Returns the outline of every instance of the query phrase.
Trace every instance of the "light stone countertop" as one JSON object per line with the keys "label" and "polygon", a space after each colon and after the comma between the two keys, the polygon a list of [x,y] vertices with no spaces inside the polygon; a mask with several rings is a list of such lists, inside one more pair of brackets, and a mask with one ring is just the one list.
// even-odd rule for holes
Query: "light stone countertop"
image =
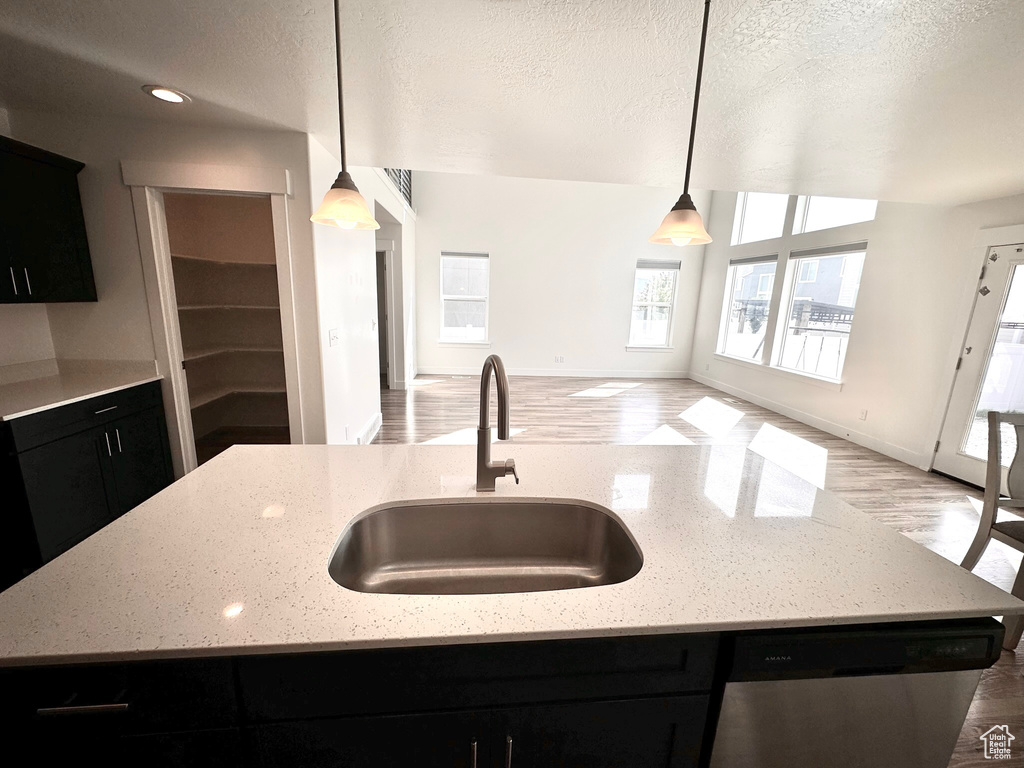
{"label": "light stone countertop", "polygon": [[42,411],[138,385],[159,379],[153,361],[59,361],[59,370],[49,375],[0,385],[0,421],[7,421]]}
{"label": "light stone countertop", "polygon": [[328,574],[327,563],[338,537],[352,517],[384,501],[473,496],[474,448],[441,446],[235,446],[0,595],[0,665],[278,652],[745,629],[985,616],[1024,613],[1024,603],[770,462],[738,446],[546,446],[496,444],[495,457],[515,456],[522,483],[499,480],[496,496],[581,499],[606,506],[622,518],[643,550],[644,564],[638,575],[621,584],[564,591],[456,596],[365,594],[342,589]]}

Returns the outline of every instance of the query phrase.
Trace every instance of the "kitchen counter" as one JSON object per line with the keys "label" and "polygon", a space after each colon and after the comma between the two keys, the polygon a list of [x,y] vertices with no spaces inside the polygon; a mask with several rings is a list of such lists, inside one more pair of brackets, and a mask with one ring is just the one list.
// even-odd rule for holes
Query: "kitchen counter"
{"label": "kitchen counter", "polygon": [[497,457],[515,456],[522,483],[499,480],[495,496],[574,498],[605,505],[625,522],[645,555],[640,574],[621,584],[563,591],[455,596],[364,594],[343,589],[328,576],[327,562],[341,533],[353,517],[383,501],[473,496],[475,448],[468,446],[235,446],[0,595],[0,665],[218,655],[729,630],[1024,614],[1024,603],[752,452],[736,446],[538,446],[496,444]]}
{"label": "kitchen counter", "polygon": [[55,372],[50,375],[0,385],[0,421],[7,421],[24,416],[159,379],[153,361],[58,361],[54,366]]}

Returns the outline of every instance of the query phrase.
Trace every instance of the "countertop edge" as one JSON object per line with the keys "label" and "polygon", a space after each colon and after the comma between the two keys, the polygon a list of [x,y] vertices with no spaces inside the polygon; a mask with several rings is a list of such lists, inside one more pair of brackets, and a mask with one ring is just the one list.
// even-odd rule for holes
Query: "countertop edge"
{"label": "countertop edge", "polygon": [[0,415],[0,421],[9,421],[89,399],[120,391],[126,389],[156,381],[162,380],[163,376],[155,374],[146,378],[89,393],[18,412],[10,414]]}

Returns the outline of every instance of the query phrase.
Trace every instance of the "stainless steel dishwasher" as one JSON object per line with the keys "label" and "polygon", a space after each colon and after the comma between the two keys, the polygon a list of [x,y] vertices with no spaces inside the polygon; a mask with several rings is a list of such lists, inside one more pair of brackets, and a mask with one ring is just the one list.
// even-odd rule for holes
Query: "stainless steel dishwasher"
{"label": "stainless steel dishwasher", "polygon": [[796,766],[828,766],[832,768],[946,768],[982,673],[999,658],[1004,626],[992,619],[964,620],[737,634],[710,760],[711,768],[792,768]]}

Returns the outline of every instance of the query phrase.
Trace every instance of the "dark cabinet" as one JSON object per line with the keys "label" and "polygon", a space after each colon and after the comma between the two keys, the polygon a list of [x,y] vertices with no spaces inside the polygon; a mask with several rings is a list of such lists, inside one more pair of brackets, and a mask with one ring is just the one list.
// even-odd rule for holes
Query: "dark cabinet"
{"label": "dark cabinet", "polygon": [[0,588],[4,588],[60,554],[172,483],[173,479],[167,433],[159,382],[149,383],[32,414],[0,423],[0,442],[4,449],[2,476],[13,502],[7,522],[11,531],[4,544],[0,569]]}
{"label": "dark cabinet", "polygon": [[0,186],[3,202],[0,211],[0,303],[93,301],[97,299],[78,184],[77,175],[84,166],[78,162],[0,136]]}

